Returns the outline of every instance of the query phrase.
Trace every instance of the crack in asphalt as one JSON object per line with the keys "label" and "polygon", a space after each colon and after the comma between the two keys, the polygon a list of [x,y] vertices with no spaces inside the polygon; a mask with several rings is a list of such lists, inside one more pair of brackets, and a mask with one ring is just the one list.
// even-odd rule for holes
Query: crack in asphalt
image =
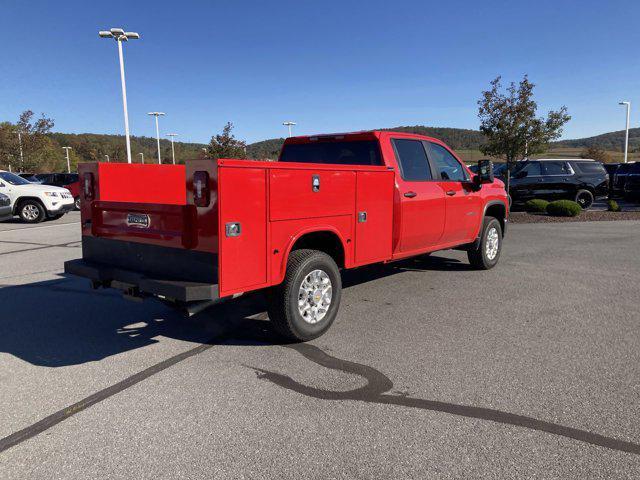
{"label": "crack in asphalt", "polygon": [[36,245],[35,247],[31,248],[27,248],[19,250],[14,250],[0,253],[0,256],[6,255],[14,253],[29,252],[37,250],[59,247],[60,248],[81,248],[80,241],[76,241],[68,242],[60,244],[43,244],[31,242],[9,241],[0,241],[0,244],[4,243],[13,244]]}
{"label": "crack in asphalt", "polygon": [[386,405],[392,405],[446,413],[467,418],[472,418],[525,428],[560,436],[619,451],[640,455],[640,444],[630,442],[530,417],[488,408],[456,404],[401,395],[392,395],[388,393],[393,387],[393,382],[381,372],[369,366],[333,357],[317,347],[309,344],[292,344],[283,346],[294,350],[312,362],[326,368],[360,376],[368,381],[365,386],[349,391],[331,391],[302,384],[283,374],[255,367],[251,367],[260,379],[266,380],[278,386],[316,399],[341,401],[349,400]]}

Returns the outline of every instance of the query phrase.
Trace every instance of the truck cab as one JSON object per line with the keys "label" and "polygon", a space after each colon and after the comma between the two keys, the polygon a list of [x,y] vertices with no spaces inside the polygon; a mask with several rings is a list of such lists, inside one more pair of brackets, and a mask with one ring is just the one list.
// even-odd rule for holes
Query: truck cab
{"label": "truck cab", "polygon": [[340,270],[381,262],[389,262],[442,249],[457,248],[466,250],[471,264],[480,269],[492,268],[498,261],[508,217],[507,196],[501,181],[494,181],[490,161],[480,161],[477,174],[472,174],[449,147],[437,139],[412,134],[383,131],[294,137],[285,141],[277,163],[230,159],[188,161],[185,166],[157,165],[92,164],[80,165],[83,258],[65,264],[66,272],[90,278],[95,286],[120,288],[129,296],[155,296],[190,309],[255,290],[265,290],[269,300],[269,315],[277,331],[290,339],[307,340],[325,333],[337,315],[341,289]]}

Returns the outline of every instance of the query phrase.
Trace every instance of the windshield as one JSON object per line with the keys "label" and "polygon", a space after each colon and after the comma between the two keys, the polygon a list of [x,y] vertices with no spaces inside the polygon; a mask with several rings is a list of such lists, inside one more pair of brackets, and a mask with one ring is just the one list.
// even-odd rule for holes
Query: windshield
{"label": "windshield", "polygon": [[12,185],[27,185],[31,183],[15,174],[8,172],[0,172],[0,180],[4,181]]}

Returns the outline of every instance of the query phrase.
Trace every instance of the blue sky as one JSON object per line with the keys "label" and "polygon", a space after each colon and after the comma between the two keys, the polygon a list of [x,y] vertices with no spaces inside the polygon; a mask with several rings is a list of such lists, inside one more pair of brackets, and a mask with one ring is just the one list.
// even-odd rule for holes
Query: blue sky
{"label": "blue sky", "polygon": [[576,138],[624,128],[624,110],[616,103],[624,98],[632,101],[632,127],[640,121],[640,65],[637,59],[640,31],[632,22],[640,16],[639,1],[401,1],[188,1],[31,1],[3,0],[0,22],[4,37],[0,57],[0,120],[14,121],[24,108],[46,113],[55,119],[57,132],[123,133],[123,122],[116,42],[99,38],[96,31],[116,26],[139,32],[143,38],[124,45],[131,134],[153,136],[156,132],[147,111],[160,110],[168,113],[161,121],[161,132],[179,132],[179,140],[205,142],[228,121],[234,122],[236,135],[251,142],[284,135],[283,119],[299,122],[295,132],[300,134],[356,130],[414,124],[467,128],[478,128],[476,101],[491,79],[500,73],[505,81],[518,80],[526,73],[537,86],[536,95],[541,112],[566,104],[572,117],[563,138]]}

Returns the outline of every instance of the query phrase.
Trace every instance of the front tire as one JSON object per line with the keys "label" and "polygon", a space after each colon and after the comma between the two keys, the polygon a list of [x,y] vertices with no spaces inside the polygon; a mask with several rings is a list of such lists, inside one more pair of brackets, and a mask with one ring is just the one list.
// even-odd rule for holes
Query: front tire
{"label": "front tire", "polygon": [[334,260],[329,255],[316,250],[303,249],[293,251],[290,255],[284,282],[270,290],[268,297],[268,314],[274,328],[278,333],[289,340],[298,342],[311,340],[320,336],[327,331],[337,316],[341,297],[341,279],[339,270]]}
{"label": "front tire", "polygon": [[18,213],[23,222],[28,223],[37,223],[41,222],[45,219],[46,215],[44,208],[40,202],[36,200],[26,200],[21,202]]}
{"label": "front tire", "polygon": [[75,210],[80,210],[81,208],[81,200],[79,196],[74,199],[74,206]]}
{"label": "front tire", "polygon": [[481,234],[480,241],[477,247],[470,249],[467,253],[470,264],[476,269],[483,270],[487,270],[493,268],[498,262],[500,256],[502,245],[502,230],[500,222],[495,217],[485,217]]}

